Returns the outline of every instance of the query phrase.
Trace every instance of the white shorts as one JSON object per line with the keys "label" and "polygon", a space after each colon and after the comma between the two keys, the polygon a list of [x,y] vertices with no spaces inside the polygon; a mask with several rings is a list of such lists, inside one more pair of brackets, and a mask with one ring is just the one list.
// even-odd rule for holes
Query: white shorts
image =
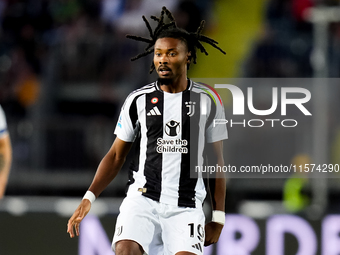
{"label": "white shorts", "polygon": [[202,208],[195,208],[181,207],[159,203],[141,195],[134,197],[126,197],[123,201],[120,207],[120,213],[117,218],[116,227],[112,247],[115,251],[115,244],[121,240],[133,240],[142,246],[145,254],[155,255],[156,254],[173,255],[180,251],[187,251],[199,255],[203,255],[205,217]]}

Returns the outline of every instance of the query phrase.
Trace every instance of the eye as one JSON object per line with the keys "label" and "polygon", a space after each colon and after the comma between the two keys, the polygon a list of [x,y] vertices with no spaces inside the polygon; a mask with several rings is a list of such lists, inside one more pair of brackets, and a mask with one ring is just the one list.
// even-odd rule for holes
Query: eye
{"label": "eye", "polygon": [[162,55],[159,53],[155,53],[155,56],[160,57]]}
{"label": "eye", "polygon": [[176,53],[175,52],[171,52],[168,54],[172,57],[176,56]]}

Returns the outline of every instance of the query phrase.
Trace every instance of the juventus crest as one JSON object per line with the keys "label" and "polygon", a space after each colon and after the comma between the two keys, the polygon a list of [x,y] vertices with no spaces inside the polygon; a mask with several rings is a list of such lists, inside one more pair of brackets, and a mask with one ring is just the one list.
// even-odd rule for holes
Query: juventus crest
{"label": "juventus crest", "polygon": [[187,107],[189,108],[188,111],[187,115],[190,117],[194,115],[195,111],[195,106],[196,102],[188,101],[190,102],[185,102],[186,106]]}

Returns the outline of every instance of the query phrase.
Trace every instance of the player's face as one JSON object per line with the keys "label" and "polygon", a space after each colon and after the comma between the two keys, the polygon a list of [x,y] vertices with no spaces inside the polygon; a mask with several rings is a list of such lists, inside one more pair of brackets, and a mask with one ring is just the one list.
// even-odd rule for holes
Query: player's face
{"label": "player's face", "polygon": [[186,44],[182,40],[173,38],[161,38],[156,41],[155,45],[154,56],[154,62],[155,68],[158,74],[159,78],[166,79],[173,81],[182,76],[186,77],[187,71],[187,64],[189,63],[189,59],[190,53],[188,52]]}

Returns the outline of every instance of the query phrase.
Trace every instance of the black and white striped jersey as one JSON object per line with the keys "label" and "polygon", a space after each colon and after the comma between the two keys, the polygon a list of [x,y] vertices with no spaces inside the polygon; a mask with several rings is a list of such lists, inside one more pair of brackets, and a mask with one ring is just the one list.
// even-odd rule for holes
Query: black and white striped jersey
{"label": "black and white striped jersey", "polygon": [[152,83],[132,92],[127,98],[122,108],[115,131],[118,138],[124,141],[137,143],[137,151],[135,159],[131,165],[131,172],[127,196],[142,195],[162,203],[186,207],[196,207],[196,203],[202,203],[206,195],[205,185],[202,177],[190,178],[190,170],[203,164],[203,152],[205,144],[227,139],[227,130],[226,125],[214,125],[213,119],[225,119],[224,109],[221,99],[214,89],[208,86],[188,80],[188,87],[185,91],[178,93],[168,93],[161,90],[156,82]]}

